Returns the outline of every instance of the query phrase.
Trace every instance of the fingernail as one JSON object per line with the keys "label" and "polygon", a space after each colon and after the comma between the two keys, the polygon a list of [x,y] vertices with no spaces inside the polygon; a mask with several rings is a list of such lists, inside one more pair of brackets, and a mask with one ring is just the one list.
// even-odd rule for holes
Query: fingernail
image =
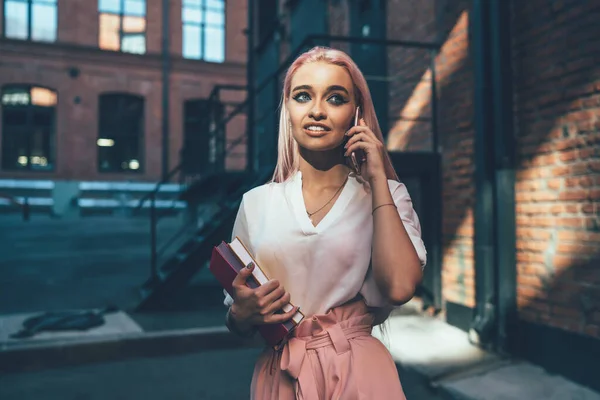
{"label": "fingernail", "polygon": [[252,269],[254,267],[254,263],[250,262],[252,263],[250,263],[245,267],[248,269]]}

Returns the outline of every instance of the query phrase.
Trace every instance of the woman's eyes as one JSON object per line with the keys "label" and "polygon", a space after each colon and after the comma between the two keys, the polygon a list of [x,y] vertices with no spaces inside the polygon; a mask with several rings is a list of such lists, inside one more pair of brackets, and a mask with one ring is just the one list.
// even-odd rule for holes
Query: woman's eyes
{"label": "woman's eyes", "polygon": [[310,101],[310,96],[306,93],[302,92],[295,95],[295,96],[292,98],[298,102],[303,103]]}
{"label": "woman's eyes", "polygon": [[[347,103],[347,100],[342,96],[338,94],[333,94],[326,100],[329,102],[334,105],[341,105]],[[307,92],[302,92],[297,94],[292,98],[296,101],[300,103],[305,103],[311,100],[310,96]]]}
{"label": "woman's eyes", "polygon": [[341,105],[347,103],[347,102],[342,96],[338,94],[334,94],[327,100],[333,103],[331,104],[337,105]]}

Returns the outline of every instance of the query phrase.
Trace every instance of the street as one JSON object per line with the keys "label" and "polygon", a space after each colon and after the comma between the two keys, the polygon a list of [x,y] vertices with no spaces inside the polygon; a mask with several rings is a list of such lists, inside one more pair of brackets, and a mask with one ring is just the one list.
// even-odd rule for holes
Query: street
{"label": "street", "polygon": [[[169,399],[188,400],[240,400],[249,398],[249,389],[254,362],[261,349],[237,349],[225,351],[211,351],[188,355],[158,358],[149,358],[64,368],[30,373],[10,374],[0,378],[0,400],[103,400],[107,399],[118,400],[144,399],[149,400]],[[435,400],[439,398],[419,384],[419,378],[414,374],[407,373],[401,378],[407,397],[412,400]]]}

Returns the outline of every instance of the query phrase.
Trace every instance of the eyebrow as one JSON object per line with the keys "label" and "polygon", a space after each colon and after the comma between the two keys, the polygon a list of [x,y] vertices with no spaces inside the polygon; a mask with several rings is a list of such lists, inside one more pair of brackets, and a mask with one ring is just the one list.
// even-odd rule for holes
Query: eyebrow
{"label": "eyebrow", "polygon": [[[349,95],[349,94],[348,90],[344,87],[339,85],[332,85],[327,88],[327,92],[335,91],[337,90],[342,91]],[[300,90],[313,90],[312,86],[308,85],[301,85],[296,87],[291,91],[294,92]]]}

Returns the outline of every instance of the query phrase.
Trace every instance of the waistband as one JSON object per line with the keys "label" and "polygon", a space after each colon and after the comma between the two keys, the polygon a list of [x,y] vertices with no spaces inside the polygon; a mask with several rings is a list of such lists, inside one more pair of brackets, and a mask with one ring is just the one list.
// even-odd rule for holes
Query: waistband
{"label": "waistband", "polygon": [[374,318],[363,301],[356,301],[338,307],[323,315],[316,315],[301,322],[290,337],[273,351],[271,363],[271,373],[274,368],[274,363],[280,358],[280,370],[290,375],[295,381],[296,398],[318,399],[318,394],[314,382],[311,363],[306,360],[307,351],[328,346],[333,346],[338,356],[351,350],[349,340],[363,336],[370,336]]}

